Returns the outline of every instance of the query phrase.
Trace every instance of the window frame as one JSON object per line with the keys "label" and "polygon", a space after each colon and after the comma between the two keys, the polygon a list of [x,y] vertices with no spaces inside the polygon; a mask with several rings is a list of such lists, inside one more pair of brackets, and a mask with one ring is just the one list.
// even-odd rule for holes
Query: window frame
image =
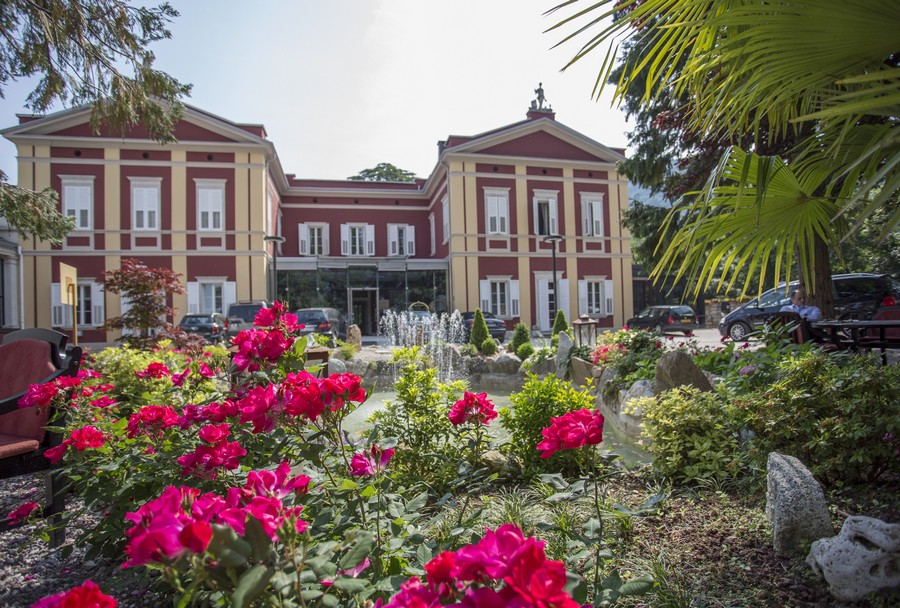
{"label": "window frame", "polygon": [[[534,235],[539,236],[547,236],[560,234],[559,229],[559,217],[558,190],[551,190],[535,189],[533,192],[532,204],[533,202],[533,225]],[[546,203],[547,209],[547,232],[540,232],[540,209],[543,203]]]}
{"label": "window frame", "polygon": [[[205,179],[195,178],[196,224],[197,230],[203,232],[214,232],[219,233],[225,231],[225,197],[226,179]],[[220,227],[208,226],[204,228],[202,218],[204,213],[201,192],[214,192],[219,195],[218,204],[218,209],[211,209],[208,211],[210,219],[210,224],[213,224],[212,219],[218,210]]]}
{"label": "window frame", "polygon": [[[483,191],[484,197],[485,229],[485,233],[490,236],[509,236],[510,232],[509,202],[509,188],[484,187]],[[491,218],[496,218],[496,228],[492,230],[491,223]]]}
{"label": "window frame", "polygon": [[[605,214],[605,197],[604,193],[598,192],[582,192],[580,195],[581,200],[582,224],[583,236],[587,238],[603,239],[606,235],[605,233],[606,225],[604,216]],[[596,216],[599,211],[599,218]]]}
{"label": "window frame", "polygon": [[[162,177],[137,177],[129,176],[131,201],[131,230],[135,232],[148,233],[159,233],[161,229],[161,193]],[[143,191],[143,190],[155,192],[155,201],[136,201],[136,191]],[[137,221],[138,211],[142,211],[144,215],[142,224],[139,228]],[[151,227],[149,220],[152,210],[154,221]]]}
{"label": "window frame", "polygon": [[[73,231],[89,231],[93,230],[94,225],[93,221],[94,217],[93,209],[94,203],[94,188],[95,176],[86,176],[60,175],[60,188],[61,210],[62,214],[67,217],[76,217],[76,223]],[[77,205],[73,205],[67,192],[68,188],[86,188],[88,192],[87,200],[82,203],[80,201]],[[86,219],[85,225],[81,225],[78,211],[85,211]],[[75,212],[71,216],[67,213],[70,209]]]}

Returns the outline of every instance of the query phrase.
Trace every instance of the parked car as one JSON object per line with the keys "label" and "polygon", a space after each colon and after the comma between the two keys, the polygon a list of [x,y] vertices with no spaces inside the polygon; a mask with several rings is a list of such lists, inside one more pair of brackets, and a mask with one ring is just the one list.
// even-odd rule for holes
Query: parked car
{"label": "parked car", "polygon": [[[501,319],[492,313],[483,311],[482,313],[488,328],[488,331],[491,338],[503,342],[505,338],[507,330],[505,322]],[[470,338],[470,331],[474,323],[475,311],[462,313],[463,325],[465,330],[464,341],[468,342]]]}
{"label": "parked car", "polygon": [[645,308],[634,317],[628,320],[625,325],[626,329],[652,329],[661,333],[674,332],[680,332],[690,336],[699,326],[698,318],[695,312],[690,306],[676,305],[659,305]]}
{"label": "parked car", "polygon": [[[836,319],[856,318],[865,320],[870,319],[878,308],[895,304],[900,298],[900,284],[892,276],[864,273],[832,275],[834,307],[834,315]],[[719,324],[719,333],[724,336],[729,336],[735,340],[742,340],[750,333],[760,329],[779,313],[782,306],[789,304],[791,291],[799,286],[799,282],[795,281],[787,286],[783,283],[742,305],[723,317]]]}
{"label": "parked car", "polygon": [[339,311],[333,308],[305,308],[292,312],[298,317],[298,322],[305,326],[300,331],[300,335],[318,334],[328,337],[330,345],[337,339],[345,340],[347,333],[347,323]]}
{"label": "parked car", "polygon": [[256,315],[262,308],[268,308],[272,305],[265,301],[259,300],[233,303],[229,306],[228,315],[229,328],[228,331],[229,336],[236,336],[241,330],[251,329]]}
{"label": "parked car", "polygon": [[202,313],[200,314],[188,314],[183,317],[178,325],[179,329],[189,333],[198,335],[211,342],[225,342],[228,335],[229,323],[225,316],[219,313]]}

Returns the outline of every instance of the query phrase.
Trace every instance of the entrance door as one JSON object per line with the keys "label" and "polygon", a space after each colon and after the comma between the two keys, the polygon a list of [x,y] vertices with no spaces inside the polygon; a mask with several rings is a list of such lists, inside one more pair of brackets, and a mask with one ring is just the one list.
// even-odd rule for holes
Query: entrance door
{"label": "entrance door", "polygon": [[363,335],[374,335],[378,333],[377,320],[377,288],[348,288],[348,308],[352,316],[349,322],[359,326],[360,330]]}
{"label": "entrance door", "polygon": [[[537,323],[539,330],[543,332],[550,332],[554,320],[551,316],[551,307],[554,311],[554,316],[556,310],[564,310],[567,320],[571,323],[569,307],[568,286],[568,281],[562,278],[563,272],[557,272],[557,279],[558,287],[554,289],[552,273],[544,272],[534,272],[536,301]],[[550,305],[555,302],[555,306]]]}

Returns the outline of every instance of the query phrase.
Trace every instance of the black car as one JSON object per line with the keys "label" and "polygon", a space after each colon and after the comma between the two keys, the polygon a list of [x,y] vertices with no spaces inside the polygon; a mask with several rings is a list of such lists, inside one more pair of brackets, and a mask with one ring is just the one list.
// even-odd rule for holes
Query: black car
{"label": "black car", "polygon": [[[505,338],[507,330],[505,322],[503,320],[489,312],[482,312],[487,326],[490,337],[502,343]],[[469,339],[471,328],[474,323],[475,312],[462,312],[463,325],[465,332],[464,338],[467,343]]]}
{"label": "black car", "polygon": [[[879,307],[893,305],[900,297],[900,283],[890,276],[865,273],[832,275],[834,309],[835,318],[840,320],[853,318],[865,320],[870,319]],[[723,317],[719,324],[720,334],[736,340],[742,340],[750,333],[760,329],[776,316],[782,307],[790,303],[790,292],[799,286],[799,282],[794,281],[786,287],[784,283],[763,293],[759,298],[755,298],[737,308]]]}
{"label": "black car", "polygon": [[298,317],[298,322],[305,326],[300,331],[300,335],[308,335],[313,333],[326,336],[331,344],[337,339],[346,340],[347,330],[347,323],[339,311],[333,308],[305,308],[292,312]]}
{"label": "black car", "polygon": [[674,332],[681,332],[687,335],[691,335],[695,329],[699,328],[698,317],[690,306],[676,305],[659,305],[647,307],[634,317],[628,320],[625,326],[626,329],[645,329],[657,331],[661,333]]}
{"label": "black car", "polygon": [[198,314],[187,314],[181,320],[178,327],[185,332],[198,335],[211,342],[225,342],[228,332],[228,321],[225,316],[219,313],[202,313]]}

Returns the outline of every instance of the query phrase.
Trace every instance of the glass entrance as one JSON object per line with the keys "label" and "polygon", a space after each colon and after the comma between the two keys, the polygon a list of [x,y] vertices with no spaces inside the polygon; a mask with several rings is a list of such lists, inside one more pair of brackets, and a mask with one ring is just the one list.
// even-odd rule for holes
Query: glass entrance
{"label": "glass entrance", "polygon": [[363,335],[374,335],[378,333],[377,320],[377,288],[348,288],[348,308],[352,314],[352,323],[358,325]]}

